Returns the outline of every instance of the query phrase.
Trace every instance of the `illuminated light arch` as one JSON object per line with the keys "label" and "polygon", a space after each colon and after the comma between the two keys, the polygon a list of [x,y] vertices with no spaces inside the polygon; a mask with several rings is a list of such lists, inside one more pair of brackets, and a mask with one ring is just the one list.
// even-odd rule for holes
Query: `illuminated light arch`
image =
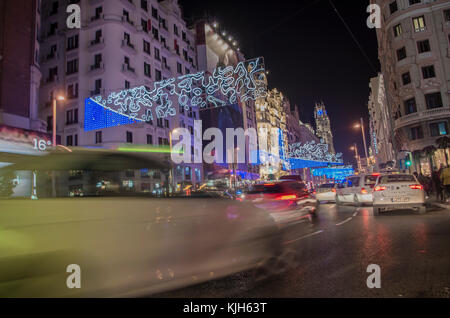
{"label": "illuminated light arch", "polygon": [[[212,74],[208,75],[204,72],[189,74],[154,83],[152,90],[142,86],[111,93],[106,96],[96,96],[85,100],[85,117],[84,130],[88,131],[140,122],[146,122],[158,118],[167,118],[176,116],[180,105],[187,110],[191,108],[219,107],[234,104],[239,100],[243,102],[265,97],[267,90],[264,62],[263,57],[239,63],[235,66],[217,67]],[[174,101],[179,104],[174,106]]]}

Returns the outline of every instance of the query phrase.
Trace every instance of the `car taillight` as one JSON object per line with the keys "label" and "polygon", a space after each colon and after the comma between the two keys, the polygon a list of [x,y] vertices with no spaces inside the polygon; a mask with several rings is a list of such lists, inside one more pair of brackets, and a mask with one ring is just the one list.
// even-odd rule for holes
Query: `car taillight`
{"label": "car taillight", "polygon": [[332,192],[335,193],[336,193],[336,189],[332,189]]}
{"label": "car taillight", "polygon": [[410,185],[409,187],[412,189],[419,190],[423,190],[423,186],[418,184],[414,184],[416,185]]}
{"label": "car taillight", "polygon": [[361,189],[361,194],[368,194],[368,191],[364,188]]}
{"label": "car taillight", "polygon": [[375,192],[383,191],[387,189],[386,188],[385,186],[376,186],[374,189]]}
{"label": "car taillight", "polygon": [[297,199],[297,197],[294,193],[293,195],[285,195],[279,196],[274,199],[278,200],[293,200]]}

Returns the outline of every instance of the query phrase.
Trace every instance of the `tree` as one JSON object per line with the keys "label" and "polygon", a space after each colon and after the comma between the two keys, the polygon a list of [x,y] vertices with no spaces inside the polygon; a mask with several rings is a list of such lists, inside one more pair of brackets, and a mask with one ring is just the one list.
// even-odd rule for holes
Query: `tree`
{"label": "tree", "polygon": [[16,177],[14,173],[12,172],[2,172],[4,173],[0,173],[0,197],[3,198],[7,198],[11,196],[14,192],[14,189],[16,185],[14,182],[14,180]]}
{"label": "tree", "polygon": [[444,150],[445,157],[446,161],[446,165],[449,166],[448,159],[448,155],[446,150],[449,148],[450,144],[450,138],[446,136],[442,136],[444,137],[441,137],[436,140],[436,144],[438,147],[438,149],[440,149]]}

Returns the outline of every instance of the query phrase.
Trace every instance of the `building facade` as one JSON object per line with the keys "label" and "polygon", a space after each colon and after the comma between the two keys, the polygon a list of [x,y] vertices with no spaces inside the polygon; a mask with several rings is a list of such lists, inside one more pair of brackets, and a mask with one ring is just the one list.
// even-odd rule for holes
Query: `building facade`
{"label": "building facade", "polygon": [[370,118],[370,150],[369,148],[370,156],[373,160],[376,167],[381,168],[389,162],[395,161],[395,155],[392,143],[392,133],[391,119],[386,98],[385,88],[383,76],[384,75],[380,74],[378,76],[371,79],[369,84],[370,92],[368,106]]}
{"label": "building facade", "polygon": [[[404,159],[399,157],[406,151],[413,153],[413,169],[426,174],[430,174],[432,166],[436,167],[445,162],[444,150],[430,151],[430,147],[436,147],[437,138],[448,135],[450,111],[449,102],[450,78],[450,2],[446,0],[427,1],[423,0],[376,0],[371,2],[378,4],[381,8],[383,17],[381,29],[377,29],[377,35],[379,47],[379,57],[385,82],[387,103],[393,124],[393,139],[394,149],[399,156],[397,160]],[[429,153],[433,153],[431,160]]]}
{"label": "building facade", "polygon": [[38,100],[41,75],[39,62],[40,48],[38,40],[40,25],[40,0],[20,0],[18,1],[1,1],[0,6],[0,124],[35,131],[45,131],[45,123],[39,119],[38,108]]}
{"label": "building facade", "polygon": [[[212,75],[217,68],[235,67],[240,63],[246,63],[246,58],[239,48],[236,41],[231,34],[227,34],[224,27],[213,21],[206,19],[202,19],[195,22],[192,30],[195,34],[199,70],[204,71],[207,75]],[[228,105],[224,107],[216,108],[214,106],[205,108],[200,111],[200,117],[202,121],[203,132],[212,127],[216,127],[220,129],[225,137],[226,135],[226,128],[256,129],[255,101],[252,98],[246,101],[238,100],[235,105]],[[259,166],[256,164],[251,164],[250,156],[255,155],[246,151],[245,163],[229,162],[229,160],[224,164],[204,164],[205,176],[209,178],[217,178],[224,177],[230,180],[233,180],[233,175],[229,178],[231,173],[242,182],[259,179]],[[246,140],[246,150],[250,149],[250,140],[247,135]],[[224,96],[216,96],[220,98]]]}
{"label": "building facade", "polygon": [[322,142],[329,146],[329,153],[336,154],[335,150],[334,145],[330,119],[327,113],[325,105],[322,101],[321,103],[316,103],[315,108],[315,112],[314,114],[316,126],[316,134],[318,138],[324,141]]}
{"label": "building facade", "polygon": [[[170,144],[170,131],[177,127],[187,128],[193,133],[194,120],[199,118],[198,111],[185,111],[181,109],[174,118],[155,118],[149,122],[84,131],[85,99],[99,95],[106,96],[110,93],[142,86],[150,88],[157,82],[198,71],[194,34],[190,31],[182,17],[182,12],[176,0],[83,0],[79,1],[59,0],[42,0],[41,48],[40,55],[43,78],[40,97],[40,114],[48,123],[47,130],[52,131],[51,101],[58,94],[65,95],[66,101],[58,103],[56,131],[65,146],[74,146],[115,148],[123,144],[166,146]],[[146,192],[160,191],[169,181],[174,190],[179,190],[188,185],[199,185],[203,180],[202,164],[182,164],[173,168],[171,181],[156,173],[145,171],[127,172],[123,177],[123,186],[131,191]],[[65,8],[71,3],[77,3],[81,6],[82,22],[82,29],[67,29]],[[166,154],[164,160],[170,160]],[[194,152],[202,150],[194,148]]]}

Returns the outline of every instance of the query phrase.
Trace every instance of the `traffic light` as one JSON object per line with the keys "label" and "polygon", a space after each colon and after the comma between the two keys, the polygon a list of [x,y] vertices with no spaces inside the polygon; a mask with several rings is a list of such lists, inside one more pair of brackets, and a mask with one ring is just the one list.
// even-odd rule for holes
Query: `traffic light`
{"label": "traffic light", "polygon": [[406,154],[405,161],[405,165],[408,169],[412,164],[412,162],[409,153],[407,156]]}

